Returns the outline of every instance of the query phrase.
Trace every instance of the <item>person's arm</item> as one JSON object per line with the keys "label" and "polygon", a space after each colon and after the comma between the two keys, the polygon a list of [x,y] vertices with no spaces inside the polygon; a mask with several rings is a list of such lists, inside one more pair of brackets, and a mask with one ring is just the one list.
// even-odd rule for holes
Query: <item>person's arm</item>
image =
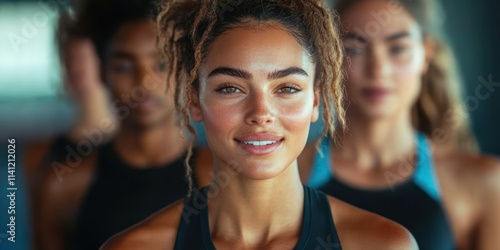
{"label": "person's arm", "polygon": [[[72,168],[72,172],[66,172],[62,175],[56,172],[61,170],[56,168],[53,161],[46,166],[42,166],[40,176],[40,181],[35,187],[34,198],[32,208],[34,227],[35,249],[46,250],[68,249],[70,243],[69,238],[72,232],[71,230],[74,225],[76,217],[76,212],[86,190],[92,178],[93,170],[93,163],[95,160],[95,154],[88,156],[79,164]],[[66,164],[62,161],[58,161],[59,167]]]}
{"label": "person's arm", "polygon": [[145,220],[115,235],[106,241],[100,248],[100,250],[125,250],[148,249],[162,249],[169,250],[174,248],[178,229],[184,204],[184,200],[180,200],[159,211]]}
{"label": "person's arm", "polygon": [[113,111],[108,92],[101,79],[100,67],[100,63],[93,46],[89,39],[69,39],[65,45],[63,61],[65,76],[65,86],[74,100],[76,104],[78,112],[78,117],[76,123],[66,135],[69,139],[75,143],[85,140],[93,140],[92,143],[96,145],[100,144],[112,137],[118,129],[119,124],[117,116]]}
{"label": "person's arm", "polygon": [[65,224],[63,214],[65,214],[65,203],[59,198],[62,196],[61,189],[57,187],[57,179],[55,179],[50,176],[46,176],[42,181],[41,186],[40,186],[35,198],[34,209],[35,209],[34,214],[35,248],[41,250],[49,249],[54,250],[65,249],[64,232]]}
{"label": "person's arm", "polygon": [[487,250],[494,250],[499,249],[500,245],[500,172],[500,162],[497,161],[492,163],[487,175],[478,185],[484,185],[485,189],[484,190],[483,201],[481,206],[483,210],[477,228],[477,239],[473,241],[477,244],[472,249]]}

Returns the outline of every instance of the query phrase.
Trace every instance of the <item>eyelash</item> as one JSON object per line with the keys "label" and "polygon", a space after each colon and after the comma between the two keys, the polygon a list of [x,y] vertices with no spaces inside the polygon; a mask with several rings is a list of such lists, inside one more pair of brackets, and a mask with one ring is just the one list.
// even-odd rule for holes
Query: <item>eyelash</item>
{"label": "eyelash", "polygon": [[400,54],[406,51],[407,47],[402,45],[396,45],[398,46],[394,46],[390,48],[390,53],[394,55]]}
{"label": "eyelash", "polygon": [[349,56],[359,55],[363,52],[361,48],[347,48],[346,46],[345,51],[346,55]]}
{"label": "eyelash", "polygon": [[[284,84],[278,88],[278,93],[280,93],[288,95],[296,94],[302,90],[301,88],[294,84]],[[242,92],[239,88],[231,84],[223,84],[223,85],[216,89],[215,91],[219,93],[227,95],[228,94],[237,93]],[[284,90],[282,89],[290,89],[290,92],[280,92],[280,90]],[[236,91],[230,91],[232,92],[226,91],[229,89],[233,89]]]}
{"label": "eyelash", "polygon": [[278,88],[278,92],[279,91],[283,89],[289,89],[293,91],[294,92],[281,92],[281,93],[289,95],[296,94],[302,90],[301,88],[294,84],[284,84]]}
{"label": "eyelash", "polygon": [[233,88],[238,91],[241,92],[241,90],[237,87],[231,84],[223,84],[223,85],[216,89],[216,92],[223,94],[226,94],[239,93],[235,91],[233,92],[228,92],[227,89],[232,88]]}

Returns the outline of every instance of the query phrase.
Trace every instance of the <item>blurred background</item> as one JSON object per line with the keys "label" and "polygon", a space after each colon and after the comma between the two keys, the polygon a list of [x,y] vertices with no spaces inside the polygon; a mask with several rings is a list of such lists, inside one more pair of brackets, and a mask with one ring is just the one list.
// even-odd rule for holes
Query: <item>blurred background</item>
{"label": "blurred background", "polygon": [[[64,93],[61,82],[60,71],[54,34],[58,10],[68,4],[69,0],[0,0],[0,138],[15,137],[21,140],[49,137],[70,127],[75,118],[74,107]],[[500,138],[500,113],[497,109],[500,105],[500,88],[493,89],[487,99],[479,100],[474,90],[486,81],[500,82],[500,47],[500,30],[497,26],[500,21],[498,14],[500,10],[498,1],[490,0],[473,1],[463,0],[441,0],[446,13],[445,20],[448,38],[457,57],[464,83],[464,104],[469,107],[473,127],[483,152],[500,156],[500,149],[498,142]]]}
{"label": "blurred background", "polygon": [[[74,123],[76,117],[74,105],[65,94],[62,85],[59,62],[54,34],[59,10],[68,4],[69,0],[28,0],[18,1],[0,0],[0,161],[0,249],[29,249],[30,243],[27,194],[22,192],[23,174],[22,150],[26,142],[48,138],[65,131]],[[446,33],[458,60],[461,75],[464,81],[463,104],[469,107],[472,124],[482,152],[500,156],[500,85],[500,73],[500,16],[500,2],[493,0],[441,0],[445,13]],[[7,189],[7,138],[16,138],[16,182],[18,189],[16,200],[16,244],[7,241],[7,226],[8,220],[6,212],[8,206]],[[479,98],[475,89],[488,82],[493,85],[487,98]],[[318,131],[321,123],[313,125],[312,131]],[[202,126],[198,124],[197,129],[202,134]],[[203,144],[204,138],[200,137],[198,142]],[[313,132],[311,138],[318,134]]]}

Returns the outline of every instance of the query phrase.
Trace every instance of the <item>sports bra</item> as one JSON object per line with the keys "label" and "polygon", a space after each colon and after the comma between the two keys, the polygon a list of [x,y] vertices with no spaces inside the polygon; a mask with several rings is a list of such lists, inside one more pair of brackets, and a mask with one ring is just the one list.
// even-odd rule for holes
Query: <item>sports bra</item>
{"label": "sports bra", "polygon": [[[340,243],[331,213],[330,206],[326,196],[323,192],[304,186],[304,206],[301,231],[299,239],[294,248],[295,250],[304,249],[341,249]],[[208,186],[196,191],[187,199],[183,209],[181,220],[179,225],[174,248],[176,250],[186,249],[193,250],[203,249],[212,250],[216,249],[211,239],[209,226],[208,215],[207,194]]]}
{"label": "sports bra", "polygon": [[354,187],[336,178],[333,171],[334,167],[331,162],[331,146],[330,141],[327,137],[321,142],[320,152],[316,153],[308,185],[350,204],[386,217],[406,227],[415,237],[420,249],[440,250],[455,249],[455,243],[454,236],[442,204],[441,193],[437,176],[435,170],[429,143],[426,137],[421,133],[417,133],[416,139],[417,153],[417,159],[415,169],[412,177],[404,182],[385,189],[366,189]]}

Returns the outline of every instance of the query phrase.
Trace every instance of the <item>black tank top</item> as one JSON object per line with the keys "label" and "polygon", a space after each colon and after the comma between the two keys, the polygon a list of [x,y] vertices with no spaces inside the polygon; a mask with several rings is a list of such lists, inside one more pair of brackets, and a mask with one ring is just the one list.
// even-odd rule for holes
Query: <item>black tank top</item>
{"label": "black tank top", "polygon": [[453,233],[443,206],[438,181],[434,169],[433,161],[428,142],[423,134],[417,133],[417,163],[412,178],[391,188],[376,190],[355,188],[338,180],[332,171],[333,167],[330,161],[330,147],[329,140],[323,140],[321,147],[324,154],[321,158],[318,154],[312,169],[316,171],[314,181],[309,183],[326,193],[357,207],[376,213],[399,223],[408,229],[414,236],[420,249],[427,250],[446,250],[455,249],[455,242]]}
{"label": "black tank top", "polygon": [[[330,206],[326,196],[323,192],[312,189],[304,186],[304,206],[301,233],[298,242],[294,248],[295,250],[304,249],[310,250],[323,249],[341,249],[340,243],[331,213]],[[187,199],[183,209],[182,215],[177,234],[174,250],[199,250],[203,249],[212,250],[216,250],[211,239],[208,221],[207,194],[208,186],[198,191],[196,191]]]}
{"label": "black tank top", "polygon": [[78,212],[74,238],[74,249],[90,250],[97,249],[108,239],[115,234],[145,219],[157,211],[174,202],[185,197],[188,192],[188,186],[185,176],[184,162],[185,156],[163,166],[155,166],[151,168],[141,169],[134,168],[124,162],[109,143],[99,148],[98,157],[94,178],[82,202]]}

